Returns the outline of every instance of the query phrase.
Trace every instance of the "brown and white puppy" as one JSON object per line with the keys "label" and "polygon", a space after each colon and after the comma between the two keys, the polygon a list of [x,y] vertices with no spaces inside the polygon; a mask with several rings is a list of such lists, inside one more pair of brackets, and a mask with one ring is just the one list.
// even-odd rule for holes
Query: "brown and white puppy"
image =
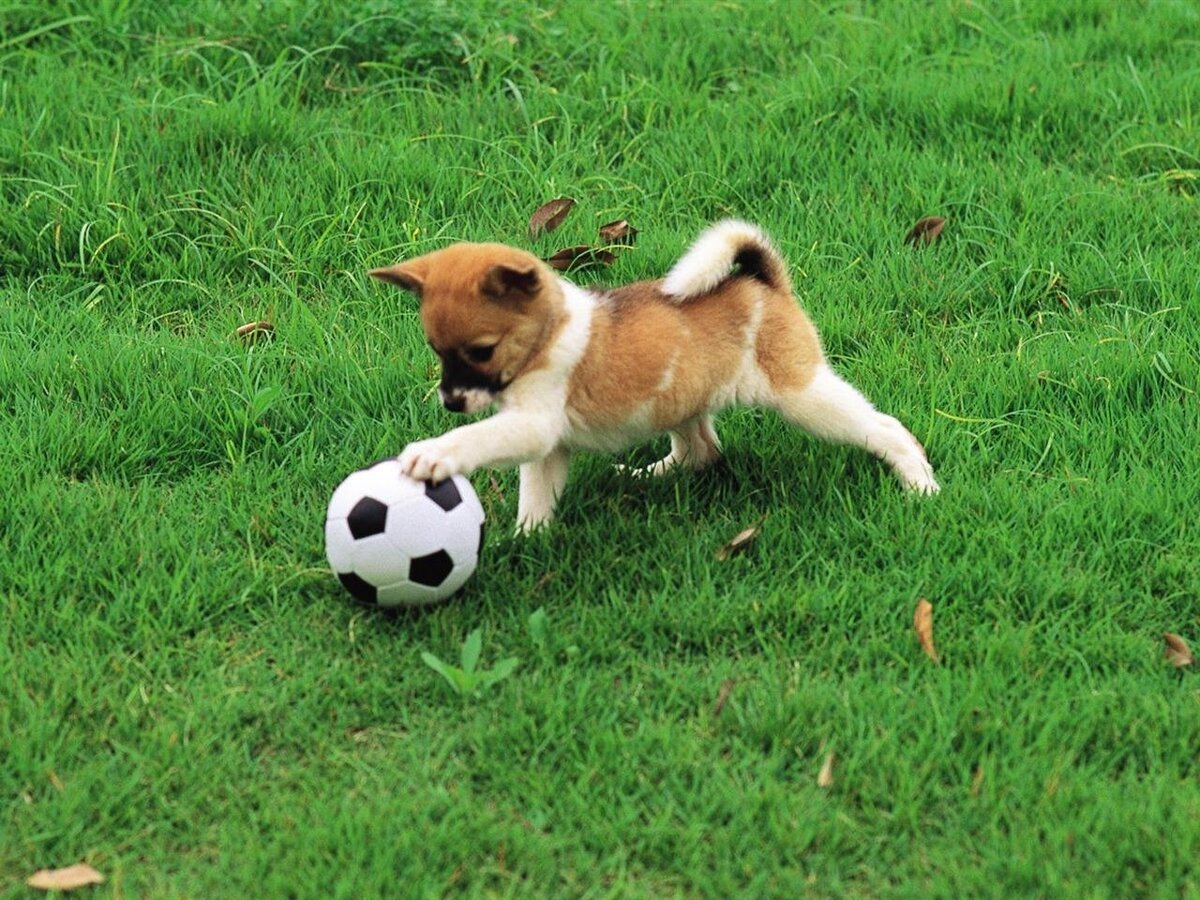
{"label": "brown and white puppy", "polygon": [[787,420],[825,440],[858,446],[887,462],[905,488],[931,494],[939,488],[921,445],[895,418],[878,412],[863,395],[833,372],[824,358],[817,331],[793,298],[786,266],[768,238],[755,225],[727,219],[706,230],[662,280],[636,283],[599,293],[573,285],[531,254],[505,245],[461,243],[369,274],[419,294],[422,327],[442,362],[441,399],[448,410],[471,413],[498,404],[496,415],[408,445],[398,459],[412,478],[437,481],[482,467],[520,466],[519,527],[527,531],[549,521],[566,482],[569,456],[576,451],[618,451],[662,433],[671,434],[671,453],[639,473],[659,475],[678,465],[699,469],[720,456],[713,414],[737,403],[774,408]]}

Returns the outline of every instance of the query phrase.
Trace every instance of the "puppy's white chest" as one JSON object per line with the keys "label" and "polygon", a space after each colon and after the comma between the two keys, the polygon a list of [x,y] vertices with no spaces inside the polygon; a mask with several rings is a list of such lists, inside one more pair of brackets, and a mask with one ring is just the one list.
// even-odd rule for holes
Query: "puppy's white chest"
{"label": "puppy's white chest", "polygon": [[647,402],[615,424],[592,422],[576,411],[568,409],[567,414],[568,427],[562,442],[568,449],[601,452],[618,452],[655,436],[662,431],[653,424],[653,404]]}

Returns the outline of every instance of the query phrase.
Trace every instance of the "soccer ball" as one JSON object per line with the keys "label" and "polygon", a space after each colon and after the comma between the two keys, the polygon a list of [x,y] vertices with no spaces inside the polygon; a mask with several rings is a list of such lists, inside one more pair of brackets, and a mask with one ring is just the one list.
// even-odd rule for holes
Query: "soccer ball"
{"label": "soccer ball", "polygon": [[460,588],[475,570],[483,539],[484,511],[469,481],[460,474],[437,484],[416,481],[402,474],[397,460],[389,459],[349,475],[336,489],[329,504],[325,528],[326,553],[330,566],[346,589],[359,600],[382,607],[419,606],[444,600]]}

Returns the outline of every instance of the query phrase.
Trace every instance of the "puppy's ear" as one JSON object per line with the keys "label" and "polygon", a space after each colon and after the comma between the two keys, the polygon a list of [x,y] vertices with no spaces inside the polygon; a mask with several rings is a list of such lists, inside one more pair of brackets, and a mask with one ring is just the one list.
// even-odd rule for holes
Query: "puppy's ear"
{"label": "puppy's ear", "polygon": [[489,269],[480,283],[480,290],[483,295],[498,301],[530,299],[537,291],[540,283],[537,267],[531,263],[499,264]]}
{"label": "puppy's ear", "polygon": [[420,295],[424,287],[424,267],[418,259],[386,267],[370,270],[368,274],[373,278],[396,285],[404,289]]}

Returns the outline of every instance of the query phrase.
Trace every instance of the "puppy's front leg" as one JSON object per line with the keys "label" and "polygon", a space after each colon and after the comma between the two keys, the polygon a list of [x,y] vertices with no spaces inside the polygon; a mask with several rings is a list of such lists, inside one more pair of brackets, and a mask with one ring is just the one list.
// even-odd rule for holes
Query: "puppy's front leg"
{"label": "puppy's front leg", "polygon": [[506,409],[487,419],[457,428],[438,437],[409,444],[398,457],[402,471],[413,479],[439,482],[458,474],[468,474],[480,467],[504,467],[521,464],[546,457],[554,450],[560,431],[553,420],[545,416]]}
{"label": "puppy's front leg", "polygon": [[568,474],[569,452],[562,448],[558,448],[542,459],[524,464],[520,467],[520,486],[518,508],[518,532],[527,533],[552,521],[557,501],[565,486]]}

